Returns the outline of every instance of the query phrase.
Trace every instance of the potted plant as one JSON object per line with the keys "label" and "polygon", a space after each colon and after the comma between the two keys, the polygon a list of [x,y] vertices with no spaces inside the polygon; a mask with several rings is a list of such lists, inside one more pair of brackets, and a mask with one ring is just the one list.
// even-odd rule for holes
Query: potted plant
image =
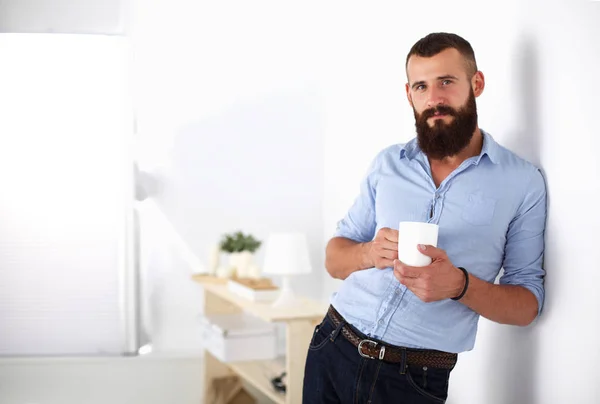
{"label": "potted plant", "polygon": [[258,240],[249,234],[245,235],[242,231],[237,232],[224,235],[220,243],[221,250],[229,254],[229,277],[234,276],[241,278],[256,277],[256,269],[253,264],[255,251],[259,248],[262,242]]}

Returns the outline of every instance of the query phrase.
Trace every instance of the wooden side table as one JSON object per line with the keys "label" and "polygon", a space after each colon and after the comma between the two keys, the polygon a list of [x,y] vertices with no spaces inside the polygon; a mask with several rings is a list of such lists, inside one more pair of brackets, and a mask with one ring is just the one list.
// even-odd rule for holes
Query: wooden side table
{"label": "wooden side table", "polygon": [[[304,369],[307,352],[314,328],[323,318],[327,309],[327,304],[301,297],[301,304],[291,307],[274,308],[268,303],[250,301],[234,294],[229,291],[226,284],[219,282],[212,276],[196,275],[192,278],[201,284],[204,290],[204,311],[205,315],[222,314],[231,314],[243,311],[269,322],[280,322],[285,324],[286,334],[286,357],[275,360],[223,363],[204,349],[204,404],[251,403],[243,393],[239,395],[241,383],[234,383],[236,378],[245,380],[276,403],[283,404],[301,404]],[[271,379],[286,370],[286,394],[278,392],[271,385]],[[218,386],[230,382],[228,389],[230,393],[224,396]]]}

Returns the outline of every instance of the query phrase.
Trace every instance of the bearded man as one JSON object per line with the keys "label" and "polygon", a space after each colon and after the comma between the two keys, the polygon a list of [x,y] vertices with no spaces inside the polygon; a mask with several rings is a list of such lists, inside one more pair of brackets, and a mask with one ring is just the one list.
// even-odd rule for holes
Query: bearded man
{"label": "bearded man", "polygon": [[[361,184],[360,192],[327,245],[325,266],[331,277],[343,280],[338,291],[331,296],[328,313],[316,328],[310,344],[305,367],[303,402],[308,404],[327,403],[443,403],[447,399],[450,374],[460,353],[473,349],[480,316],[502,324],[526,327],[540,314],[544,298],[544,236],[547,210],[545,181],[539,169],[497,143],[490,134],[479,128],[476,103],[485,86],[484,75],[479,71],[471,45],[460,36],[448,33],[432,33],[416,42],[406,57],[407,98],[414,112],[417,137],[408,142],[387,147],[376,156]],[[439,226],[438,244],[414,246],[433,260],[429,266],[412,267],[398,260],[398,225],[402,220],[433,223]],[[502,269],[503,273],[498,283],[493,283]]]}

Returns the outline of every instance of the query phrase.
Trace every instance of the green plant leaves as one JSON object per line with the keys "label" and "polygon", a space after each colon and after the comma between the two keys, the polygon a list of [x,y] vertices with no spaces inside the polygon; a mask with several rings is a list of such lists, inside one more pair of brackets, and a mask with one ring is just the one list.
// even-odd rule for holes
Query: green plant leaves
{"label": "green plant leaves", "polygon": [[251,235],[250,234],[246,235],[243,232],[239,231],[237,232],[224,235],[220,243],[221,250],[229,253],[245,251],[254,252],[259,248],[262,242],[258,240]]}

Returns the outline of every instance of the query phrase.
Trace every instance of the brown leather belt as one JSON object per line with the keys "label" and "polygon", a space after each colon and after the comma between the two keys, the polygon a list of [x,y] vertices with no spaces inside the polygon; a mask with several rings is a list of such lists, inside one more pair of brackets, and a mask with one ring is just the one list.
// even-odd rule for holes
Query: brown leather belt
{"label": "brown leather belt", "polygon": [[405,364],[410,365],[446,369],[453,369],[457,361],[458,354],[434,350],[415,349],[389,345],[377,340],[369,339],[368,337],[358,333],[352,329],[338,312],[331,305],[328,310],[328,315],[336,328],[343,322],[345,323],[341,330],[342,335],[358,349],[358,353],[363,357],[371,359],[377,359],[392,363],[402,363],[405,354]]}

